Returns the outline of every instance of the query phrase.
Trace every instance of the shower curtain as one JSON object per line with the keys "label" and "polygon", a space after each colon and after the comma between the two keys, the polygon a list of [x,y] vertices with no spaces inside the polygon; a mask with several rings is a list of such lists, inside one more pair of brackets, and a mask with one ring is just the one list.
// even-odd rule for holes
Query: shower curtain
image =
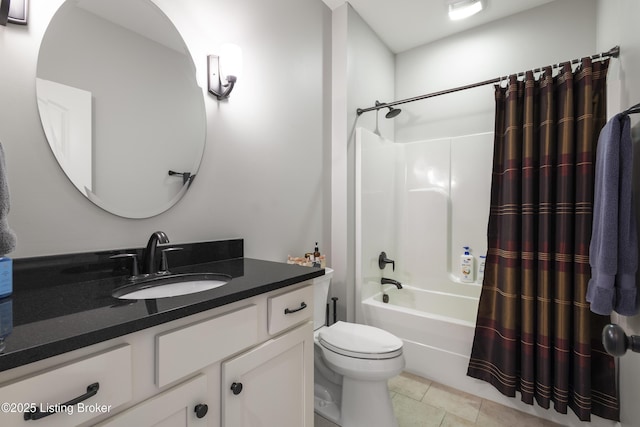
{"label": "shower curtain", "polygon": [[495,86],[496,116],[490,214],[488,229],[488,251],[472,352],[467,374],[490,383],[505,395],[513,397],[518,390],[523,402],[549,408],[552,401],[556,411],[566,413],[569,406],[582,421],[589,421],[591,414],[614,420],[619,419],[614,360],[603,350],[600,335],[609,318],[591,313],[585,298],[590,272],[588,253],[591,233],[595,150],[599,133],[606,121],[606,76],[608,61],[594,62],[585,57],[575,73],[569,63],[563,64],[558,75],[553,77],[550,67],[536,80],[533,72],[527,72],[523,82],[511,75],[507,88]]}

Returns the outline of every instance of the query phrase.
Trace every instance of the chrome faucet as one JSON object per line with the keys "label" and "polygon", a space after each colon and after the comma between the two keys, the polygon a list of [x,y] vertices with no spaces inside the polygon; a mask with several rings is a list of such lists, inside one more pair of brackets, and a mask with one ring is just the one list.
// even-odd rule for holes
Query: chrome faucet
{"label": "chrome faucet", "polygon": [[398,288],[398,289],[402,289],[402,287],[401,283],[396,280],[382,277],[384,278],[381,278],[381,282],[380,282],[382,285],[387,284],[392,284]]}
{"label": "chrome faucet", "polygon": [[143,273],[150,274],[154,274],[158,272],[158,263],[156,260],[156,252],[158,244],[164,244],[169,243],[169,239],[165,233],[161,231],[155,231],[150,237],[147,244],[144,255],[143,262]]}

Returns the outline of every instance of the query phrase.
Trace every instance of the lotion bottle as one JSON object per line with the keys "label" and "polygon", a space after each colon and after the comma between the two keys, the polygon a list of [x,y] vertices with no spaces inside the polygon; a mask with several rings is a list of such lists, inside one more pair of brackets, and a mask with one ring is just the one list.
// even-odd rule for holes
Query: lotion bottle
{"label": "lotion bottle", "polygon": [[483,283],[485,268],[486,260],[486,256],[482,255],[480,257],[479,255],[479,260],[478,273],[477,282],[481,284]]}
{"label": "lotion bottle", "polygon": [[466,283],[470,283],[474,281],[474,259],[470,252],[470,248],[467,246],[465,246],[463,255],[461,255],[460,260],[460,280]]}

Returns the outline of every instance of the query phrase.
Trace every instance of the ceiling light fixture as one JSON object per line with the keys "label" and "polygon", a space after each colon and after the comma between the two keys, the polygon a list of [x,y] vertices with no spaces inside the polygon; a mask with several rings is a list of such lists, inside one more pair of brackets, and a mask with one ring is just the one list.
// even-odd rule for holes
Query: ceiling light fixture
{"label": "ceiling light fixture", "polygon": [[448,6],[448,15],[451,20],[461,20],[469,17],[483,10],[483,4],[481,0],[447,0]]}

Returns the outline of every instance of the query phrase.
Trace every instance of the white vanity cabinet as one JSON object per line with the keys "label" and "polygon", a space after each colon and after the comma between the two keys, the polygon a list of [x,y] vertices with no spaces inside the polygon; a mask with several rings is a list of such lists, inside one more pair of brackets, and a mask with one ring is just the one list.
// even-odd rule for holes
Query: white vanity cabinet
{"label": "white vanity cabinet", "polygon": [[223,362],[221,368],[221,395],[222,427],[296,427],[313,426],[313,286],[307,286],[294,290],[286,291],[267,297],[267,333],[275,337],[250,350]]}
{"label": "white vanity cabinet", "polygon": [[270,426],[287,427],[313,426],[313,406],[306,403],[313,401],[313,325],[309,322],[247,352],[222,363],[222,427],[266,427]]}
{"label": "white vanity cabinet", "polygon": [[58,426],[143,427],[147,426],[232,427],[313,427],[313,282],[309,281],[289,286],[146,329],[101,343],[0,373],[0,401],[13,402],[61,403],[80,394],[88,385],[87,380],[100,382],[100,392],[86,400],[85,404],[109,405],[109,410],[74,414],[58,413],[41,420],[24,422],[24,413],[13,414],[0,412],[0,426]]}

